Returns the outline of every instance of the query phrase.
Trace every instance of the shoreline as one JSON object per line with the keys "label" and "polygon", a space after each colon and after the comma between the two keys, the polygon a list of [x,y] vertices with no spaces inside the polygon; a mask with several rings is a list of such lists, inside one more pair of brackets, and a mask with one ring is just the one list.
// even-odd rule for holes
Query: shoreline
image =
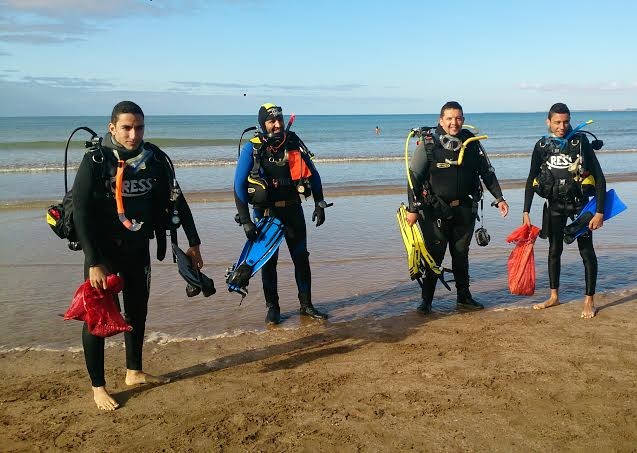
{"label": "shoreline", "polygon": [[[256,337],[274,332],[282,333],[300,331],[304,329],[325,326],[343,328],[360,323],[389,322],[393,319],[399,320],[410,315],[411,309],[406,312],[383,316],[365,315],[342,321],[329,322],[323,323],[299,317],[299,322],[295,324],[290,320],[286,323],[286,319],[291,315],[286,314],[281,324],[274,326],[263,325],[263,328],[229,331],[204,336],[176,337],[160,332],[146,331],[144,342],[144,348],[150,347],[157,348],[170,347],[175,344],[213,342],[240,339],[244,337]],[[74,346],[60,347],[38,346],[15,346],[4,349],[0,348],[0,360],[7,355],[29,353],[68,353],[73,354],[82,353],[82,346],[78,337],[78,344]],[[504,306],[491,306],[472,313],[509,312],[531,310],[536,301],[530,301],[525,305],[519,302]],[[637,302],[637,287],[597,293],[595,297],[600,297],[604,300],[618,298],[628,293],[633,293]],[[469,313],[456,309],[449,311],[448,307],[436,306],[436,299],[434,299],[433,315],[439,318],[463,315]],[[124,335],[117,334],[106,341],[106,350],[119,348],[124,349]],[[563,300],[560,305],[579,304],[579,299]],[[413,302],[413,313],[419,316],[415,310],[417,303]],[[534,296],[511,296],[530,299]],[[72,322],[79,326],[80,322]],[[437,300],[440,305],[442,300]]]}
{"label": "shoreline", "polygon": [[[366,196],[400,194],[405,194],[405,184],[391,184],[360,186],[345,185],[336,183],[326,183],[323,187],[324,191],[331,198],[354,196]],[[232,190],[222,190],[194,191],[184,192],[189,203],[225,203],[234,201]],[[9,200],[0,202],[0,211],[43,208],[49,205],[60,203],[62,199],[35,199],[31,200]],[[628,173],[612,174],[605,175],[607,183],[613,183],[637,181],[637,171]],[[502,190],[523,188],[527,179],[502,179],[500,183]]]}
{"label": "shoreline", "polygon": [[1,354],[0,419],[4,426],[0,439],[7,451],[34,449],[65,449],[123,451],[244,450],[313,451],[397,449],[494,451],[531,450],[602,450],[631,451],[637,441],[637,348],[632,333],[637,326],[637,289],[597,295],[598,316],[592,320],[580,320],[581,301],[572,301],[547,310],[517,309],[426,316],[410,313],[386,319],[363,319],[342,323],[309,323],[295,330],[275,328],[263,333],[246,333],[236,337],[145,346],[146,370],[173,378],[165,385],[127,387],[123,384],[124,348],[108,348],[106,355],[107,386],[122,406],[112,413],[98,411],[93,402],[81,352],[25,351]]}

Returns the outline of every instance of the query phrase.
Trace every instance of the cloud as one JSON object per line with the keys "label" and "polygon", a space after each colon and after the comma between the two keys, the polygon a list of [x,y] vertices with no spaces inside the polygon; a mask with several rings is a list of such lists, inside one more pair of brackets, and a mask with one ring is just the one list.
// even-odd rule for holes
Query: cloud
{"label": "cloud", "polygon": [[531,83],[523,82],[518,85],[519,89],[524,90],[542,92],[558,92],[562,93],[567,92],[621,92],[634,91],[637,87],[637,82],[627,83],[622,83],[615,81],[610,81],[608,82],[587,84],[567,83]]}
{"label": "cloud", "polygon": [[28,76],[21,79],[24,82],[47,86],[53,88],[80,88],[90,90],[99,90],[105,88],[111,88],[115,86],[113,83],[97,79],[87,79],[75,77],[34,77]]}
{"label": "cloud", "polygon": [[108,17],[124,17],[131,14],[141,13],[159,9],[162,3],[171,4],[175,2],[156,2],[155,6],[150,0],[121,0],[97,1],[75,0],[6,0],[0,1],[0,5],[7,15],[17,15],[29,16],[33,19],[40,19],[44,18],[55,19],[73,17],[83,17],[93,19]]}
{"label": "cloud", "polygon": [[52,34],[41,34],[37,33],[27,34],[14,34],[0,35],[0,38],[6,42],[24,43],[37,45],[38,44],[55,44],[67,42],[75,42],[87,40],[87,39],[75,36],[56,36]]}
{"label": "cloud", "polygon": [[[356,95],[356,91],[367,86],[360,84],[315,84],[301,85],[250,83],[194,81],[175,81],[169,82],[168,86],[154,86],[150,89],[148,83],[142,80],[127,82],[127,88],[138,93],[170,93],[182,95],[207,96],[207,95],[236,96],[238,92],[256,95],[274,95],[279,96],[287,92],[292,96],[319,95],[324,96],[335,95]],[[0,80],[4,80],[27,85],[54,88],[80,88],[92,93],[115,90],[121,87],[107,79],[58,76],[21,76],[16,70],[0,70]]]}
{"label": "cloud", "polygon": [[334,114],[377,113],[381,111],[391,113],[420,112],[424,101],[412,97],[368,96],[351,93],[306,93],[281,91],[269,93],[248,94],[244,97],[242,92],[211,93],[199,92],[182,93],[157,89],[152,90],[124,89],[116,85],[108,87],[104,82],[98,87],[90,86],[91,79],[82,79],[47,77],[41,77],[19,81],[3,79],[0,72],[0,92],[4,101],[0,104],[0,116],[83,115],[104,115],[109,113],[115,103],[128,98],[138,103],[148,115],[243,114],[255,115],[259,105],[274,98],[289,111],[295,111],[300,114]]}
{"label": "cloud", "polygon": [[174,91],[189,92],[196,90],[208,89],[229,90],[242,90],[248,92],[254,90],[300,92],[352,92],[358,89],[366,87],[366,85],[360,84],[326,84],[304,85],[271,84],[237,83],[190,81],[171,81]]}
{"label": "cloud", "polygon": [[71,41],[82,41],[90,33],[109,30],[112,22],[133,16],[140,17],[155,17],[182,14],[191,14],[209,5],[203,0],[162,0],[158,1],[144,0],[118,0],[98,1],[76,0],[0,0],[0,40],[7,42],[14,42],[32,44],[56,44]]}

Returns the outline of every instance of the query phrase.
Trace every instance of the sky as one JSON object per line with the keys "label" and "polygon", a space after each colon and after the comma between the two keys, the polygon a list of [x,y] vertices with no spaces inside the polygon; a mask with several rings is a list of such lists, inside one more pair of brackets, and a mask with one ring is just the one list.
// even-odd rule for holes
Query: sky
{"label": "sky", "polygon": [[118,100],[130,99],[141,105],[147,115],[255,114],[261,104],[271,101],[299,114],[367,114],[436,113],[447,100],[458,100],[467,112],[513,112],[546,111],[553,102],[566,102],[574,111],[637,108],[637,5],[637,1],[456,1],[269,0],[0,0],[0,116],[107,115]]}

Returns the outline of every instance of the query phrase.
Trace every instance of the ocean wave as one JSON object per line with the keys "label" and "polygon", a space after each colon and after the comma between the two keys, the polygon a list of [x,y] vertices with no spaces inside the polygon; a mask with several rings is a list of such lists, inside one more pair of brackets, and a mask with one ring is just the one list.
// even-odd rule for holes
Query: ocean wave
{"label": "ocean wave", "polygon": [[[160,147],[171,148],[218,146],[238,146],[238,139],[234,138],[218,138],[214,139],[204,138],[198,138],[194,139],[188,138],[155,138],[146,140]],[[41,140],[39,141],[28,141],[0,142],[0,150],[7,150],[11,151],[28,149],[33,150],[58,149],[64,149],[67,140]],[[84,148],[85,140],[72,140],[70,144],[70,148],[75,149],[80,148]]]}
{"label": "ocean wave", "polygon": [[[314,162],[318,164],[325,163],[359,163],[403,161],[405,157],[396,155],[386,156],[346,156],[314,158]],[[18,173],[41,172],[55,172],[64,171],[64,166],[62,162],[58,164],[49,162],[37,164],[30,163],[25,165],[0,165],[0,173]],[[173,162],[176,168],[215,167],[223,167],[236,165],[236,159],[204,159],[182,160],[173,158]],[[489,153],[490,159],[507,159],[529,157],[530,153],[515,152],[511,153]],[[632,154],[637,153],[637,149],[626,149],[624,150],[604,150],[596,151],[596,154]],[[67,168],[70,171],[76,171],[80,163],[70,163]]]}

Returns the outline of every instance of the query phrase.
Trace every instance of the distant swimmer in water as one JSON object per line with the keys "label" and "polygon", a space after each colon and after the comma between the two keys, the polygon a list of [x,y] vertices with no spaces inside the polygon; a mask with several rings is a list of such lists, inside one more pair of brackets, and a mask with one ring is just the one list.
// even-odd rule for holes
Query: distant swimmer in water
{"label": "distant swimmer in water", "polygon": [[376,135],[380,135],[381,131],[380,127],[378,126],[376,126],[375,131]]}

